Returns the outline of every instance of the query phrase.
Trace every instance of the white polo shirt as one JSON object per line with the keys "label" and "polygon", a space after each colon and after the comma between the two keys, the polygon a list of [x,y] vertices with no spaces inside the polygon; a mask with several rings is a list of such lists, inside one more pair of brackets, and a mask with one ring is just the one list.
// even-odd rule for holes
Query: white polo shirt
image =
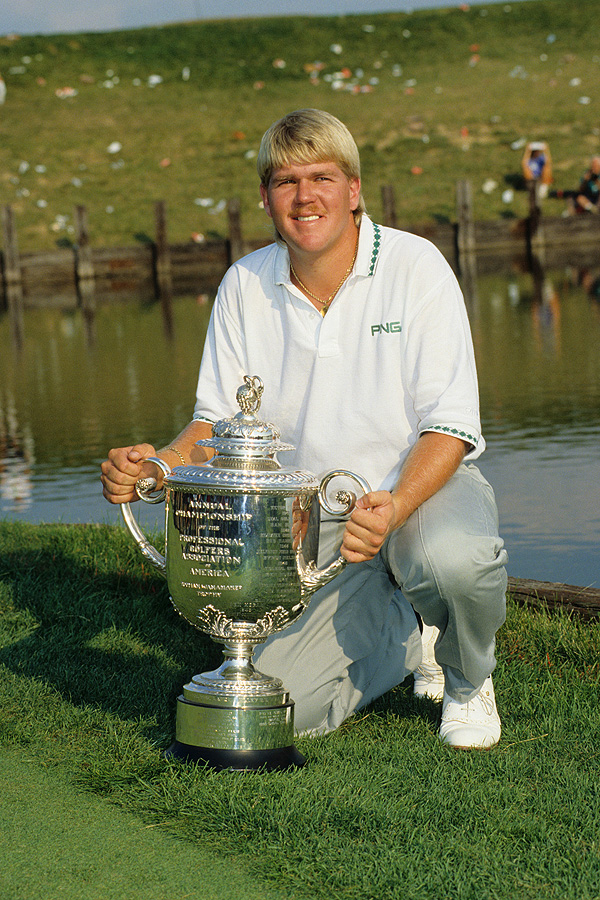
{"label": "white polo shirt", "polygon": [[468,458],[477,458],[485,446],[480,430],[477,380],[470,328],[462,294],[450,266],[432,243],[411,234],[376,225],[363,215],[355,268],[336,296],[324,318],[291,282],[288,249],[274,243],[239,260],[226,272],[214,304],[200,369],[194,419],[213,422],[238,412],[235,396],[245,374],[260,376],[265,385],[259,416],[279,428],[283,440],[294,445],[297,450],[281,455],[282,465],[294,465],[320,475],[334,467],[359,471],[375,490],[395,487],[405,456],[423,431],[435,431],[459,437],[473,446]]}

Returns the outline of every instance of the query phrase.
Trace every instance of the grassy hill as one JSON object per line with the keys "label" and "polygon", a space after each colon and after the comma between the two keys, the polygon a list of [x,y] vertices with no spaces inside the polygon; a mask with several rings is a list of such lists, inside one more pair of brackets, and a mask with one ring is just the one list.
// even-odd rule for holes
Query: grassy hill
{"label": "grassy hill", "polygon": [[[478,219],[525,214],[528,200],[522,191],[508,204],[501,197],[519,173],[521,150],[515,144],[524,139],[547,139],[551,145],[557,187],[574,187],[591,154],[600,151],[600,132],[594,95],[600,74],[600,52],[590,36],[596,33],[597,0],[529,0],[517,3],[392,14],[313,18],[307,17],[203,22],[123,32],[0,38],[0,69],[7,86],[6,102],[0,108],[0,203],[14,206],[21,250],[40,250],[70,239],[73,205],[82,203],[88,206],[92,241],[97,244],[130,244],[153,230],[152,201],[168,200],[171,241],[187,241],[193,232],[224,234],[227,223],[219,202],[240,195],[246,234],[259,237],[268,226],[258,204],[255,154],[264,129],[284,112],[303,106],[323,107],[342,118],[354,133],[362,153],[364,186],[369,210],[376,219],[381,213],[380,187],[385,183],[395,184],[400,223],[454,219],[456,180],[465,177],[472,180]],[[554,199],[546,204],[548,215],[561,214],[563,203]],[[487,194],[481,187],[490,180],[497,184]]]}

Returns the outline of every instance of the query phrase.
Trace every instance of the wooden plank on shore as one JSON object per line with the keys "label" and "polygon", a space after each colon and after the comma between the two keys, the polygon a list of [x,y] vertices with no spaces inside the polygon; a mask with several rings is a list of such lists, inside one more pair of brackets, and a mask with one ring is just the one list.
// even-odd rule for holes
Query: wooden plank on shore
{"label": "wooden plank on shore", "polygon": [[482,250],[489,252],[495,249],[526,249],[528,234],[526,220],[516,220],[485,221],[473,223],[474,249],[478,252]]}
{"label": "wooden plank on shore", "polygon": [[111,298],[115,301],[126,299],[148,299],[154,296],[155,290],[153,254],[153,243],[148,243],[127,247],[116,248],[110,247],[96,247],[92,249],[92,255],[95,274],[96,294],[99,302],[108,302]]}
{"label": "wooden plank on shore", "polygon": [[600,616],[600,589],[592,587],[583,587],[565,584],[508,577],[508,593],[519,605],[523,605],[552,610],[561,610],[575,614],[582,618],[590,620],[597,620]]}
{"label": "wooden plank on shore", "polygon": [[72,248],[63,248],[39,254],[26,253],[21,255],[21,262],[24,303],[27,308],[44,308],[49,307],[74,308],[77,304],[74,256]]}
{"label": "wooden plank on shore", "polygon": [[[246,238],[242,232],[239,202],[233,199],[228,206],[229,238],[175,245],[168,244],[166,206],[162,200],[155,205],[156,240],[130,247],[93,247],[89,239],[86,213],[83,207],[76,207],[75,216],[78,232],[77,244],[71,248],[39,253],[19,253],[10,207],[3,210],[4,251],[0,253],[0,310],[4,293],[6,309],[10,309],[8,296],[18,305],[17,316],[22,308],[53,306],[93,305],[95,300],[106,302],[160,296],[168,309],[172,295],[211,293],[216,290],[230,262],[242,255],[272,242],[270,235],[257,239]],[[427,238],[436,246],[461,277],[466,288],[465,275],[475,285],[474,276],[501,271],[500,261],[509,257],[519,271],[530,272],[534,255],[541,265],[583,267],[596,266],[600,243],[600,216],[586,215],[546,218],[542,211],[536,232],[532,227],[532,218],[475,221],[473,215],[473,191],[467,179],[457,183],[457,222],[399,223],[399,229]],[[397,218],[393,185],[382,187],[384,222],[393,224]]]}
{"label": "wooden plank on shore", "polygon": [[564,217],[551,217],[543,219],[544,235],[544,241],[546,245],[556,245],[563,246],[567,244],[574,248],[583,244],[600,248],[600,215],[587,214]]}
{"label": "wooden plank on shore", "polygon": [[72,248],[61,248],[54,250],[50,250],[37,253],[30,252],[21,254],[20,260],[22,269],[34,270],[38,268],[46,268],[50,270],[54,268],[62,269],[66,267],[70,269],[72,279],[74,268],[74,256]]}
{"label": "wooden plank on shore", "polygon": [[219,284],[228,267],[228,246],[226,242],[215,240],[198,244],[193,242],[171,245],[171,256],[173,276],[173,291],[178,295],[188,294],[197,295],[201,292],[216,292]]}

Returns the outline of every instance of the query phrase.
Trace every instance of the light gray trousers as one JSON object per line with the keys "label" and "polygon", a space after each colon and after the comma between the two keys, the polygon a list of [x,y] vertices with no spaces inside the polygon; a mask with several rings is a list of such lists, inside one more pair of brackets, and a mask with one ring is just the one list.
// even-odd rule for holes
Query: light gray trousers
{"label": "light gray trousers", "polygon": [[[495,633],[505,620],[506,552],[498,535],[498,518],[493,490],[474,465],[462,465],[446,485],[415,512],[404,525],[389,536],[379,554],[369,563],[349,564],[338,577],[315,593],[306,612],[288,628],[272,637],[254,653],[256,666],[263,672],[280,677],[295,702],[295,725],[298,732],[326,733],[338,727],[348,716],[404,680],[421,662],[421,639],[415,610],[428,625],[434,625],[441,631],[434,653],[445,674],[447,692],[462,703],[472,698],[495,666]],[[322,529],[324,552],[319,555],[319,565],[326,565],[341,542],[343,523],[325,523]]]}

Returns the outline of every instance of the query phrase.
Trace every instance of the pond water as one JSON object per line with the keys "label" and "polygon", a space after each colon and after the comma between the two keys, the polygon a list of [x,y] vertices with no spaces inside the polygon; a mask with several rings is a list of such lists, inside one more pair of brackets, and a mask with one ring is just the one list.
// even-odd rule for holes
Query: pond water
{"label": "pond water", "polygon": [[[510,556],[509,571],[513,576],[600,587],[600,300],[588,272],[568,267],[533,275],[508,263],[504,271],[480,276],[465,287],[478,364],[483,425],[488,446],[478,464],[496,490],[503,534]],[[199,359],[211,306],[186,297],[174,301],[172,328],[165,328],[159,304],[123,303],[100,307],[91,323],[78,311],[68,313],[57,309],[27,310],[21,348],[14,346],[7,315],[0,316],[0,518],[33,522],[121,522],[120,512],[102,499],[98,468],[108,449],[146,439],[164,446],[191,418]],[[139,519],[146,528],[162,523],[162,508],[143,506]]]}

